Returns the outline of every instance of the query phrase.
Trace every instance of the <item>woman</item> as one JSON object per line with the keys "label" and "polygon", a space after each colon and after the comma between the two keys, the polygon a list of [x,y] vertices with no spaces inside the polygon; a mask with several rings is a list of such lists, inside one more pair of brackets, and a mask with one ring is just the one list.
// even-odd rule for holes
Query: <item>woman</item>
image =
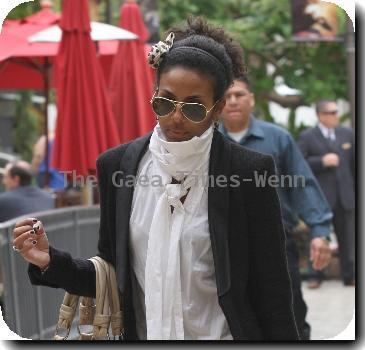
{"label": "woman", "polygon": [[[151,102],[159,123],[151,134],[105,152],[97,161],[100,191],[101,215],[98,247],[100,256],[115,266],[125,318],[126,339],[230,339],[253,340],[297,340],[298,336],[292,310],[292,298],[284,245],[285,241],[278,198],[273,187],[255,187],[253,180],[255,171],[274,175],[274,164],[272,158],[245,149],[224,139],[213,127],[224,105],[223,94],[233,80],[233,76],[243,73],[242,50],[220,29],[208,26],[202,19],[189,19],[187,27],[172,29],[166,41],[156,45],[149,56],[150,64],[157,68],[157,87]],[[92,263],[87,260],[77,259],[48,245],[47,237],[40,222],[30,219],[19,223],[15,229],[13,245],[30,264],[29,273],[32,283],[63,288],[70,293],[89,296],[95,296],[95,273]],[[38,235],[31,232],[33,224],[37,227]]]}

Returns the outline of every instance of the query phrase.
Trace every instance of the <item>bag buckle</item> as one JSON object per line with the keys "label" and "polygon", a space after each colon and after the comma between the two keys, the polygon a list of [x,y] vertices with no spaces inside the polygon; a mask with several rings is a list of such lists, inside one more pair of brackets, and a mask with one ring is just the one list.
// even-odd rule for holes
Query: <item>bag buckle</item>
{"label": "bag buckle", "polygon": [[60,338],[56,340],[67,340],[68,336],[69,336],[71,327],[65,328],[66,330],[66,335],[63,337],[58,334],[60,328],[58,324],[57,324],[54,338],[58,338],[56,337]]}

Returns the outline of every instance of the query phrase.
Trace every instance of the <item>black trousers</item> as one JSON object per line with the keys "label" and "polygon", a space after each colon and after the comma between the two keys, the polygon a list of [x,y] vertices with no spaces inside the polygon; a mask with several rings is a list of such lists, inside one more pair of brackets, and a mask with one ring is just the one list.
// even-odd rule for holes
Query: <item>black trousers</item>
{"label": "black trousers", "polygon": [[[341,276],[344,283],[350,283],[355,277],[355,210],[345,210],[338,201],[338,205],[333,210],[334,215],[333,220],[334,230],[337,238],[341,270]],[[314,270],[310,264],[310,269],[309,278],[321,281],[323,280],[324,276],[323,272]]]}
{"label": "black trousers", "polygon": [[286,245],[288,264],[289,271],[291,279],[293,295],[293,305],[295,317],[299,333],[301,340],[309,340],[311,327],[305,320],[307,312],[307,306],[303,298],[301,287],[301,277],[299,267],[299,252],[295,241],[292,237],[290,232],[286,231]]}
{"label": "black trousers", "polygon": [[355,210],[346,210],[342,208],[339,204],[334,211],[334,217],[333,222],[334,224],[334,228],[338,242],[340,259],[341,271],[342,278],[345,283],[350,282],[355,278]]}

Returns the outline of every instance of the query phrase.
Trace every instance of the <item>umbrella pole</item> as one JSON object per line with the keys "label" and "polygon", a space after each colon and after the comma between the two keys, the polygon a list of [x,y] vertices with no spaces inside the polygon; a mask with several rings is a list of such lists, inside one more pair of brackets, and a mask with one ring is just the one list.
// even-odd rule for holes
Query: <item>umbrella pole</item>
{"label": "umbrella pole", "polygon": [[48,129],[48,115],[49,93],[49,71],[50,65],[48,57],[45,58],[44,69],[45,74],[44,87],[44,91],[45,103],[44,110],[45,122],[44,131],[46,139],[45,148],[46,146],[45,155],[45,170],[44,187],[48,188],[49,182],[49,149],[48,142],[49,144]]}

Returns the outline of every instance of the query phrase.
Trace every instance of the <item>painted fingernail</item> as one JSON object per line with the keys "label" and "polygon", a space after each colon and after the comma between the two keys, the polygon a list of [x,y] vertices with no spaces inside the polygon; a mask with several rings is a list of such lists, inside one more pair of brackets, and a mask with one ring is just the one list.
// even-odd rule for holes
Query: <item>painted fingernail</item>
{"label": "painted fingernail", "polygon": [[34,245],[38,244],[37,243],[36,239],[35,241],[34,239],[31,243]]}
{"label": "painted fingernail", "polygon": [[34,235],[35,233],[34,229],[33,231],[32,229],[30,232],[30,235]]}
{"label": "painted fingernail", "polygon": [[31,220],[35,223],[39,220],[36,219]]}

